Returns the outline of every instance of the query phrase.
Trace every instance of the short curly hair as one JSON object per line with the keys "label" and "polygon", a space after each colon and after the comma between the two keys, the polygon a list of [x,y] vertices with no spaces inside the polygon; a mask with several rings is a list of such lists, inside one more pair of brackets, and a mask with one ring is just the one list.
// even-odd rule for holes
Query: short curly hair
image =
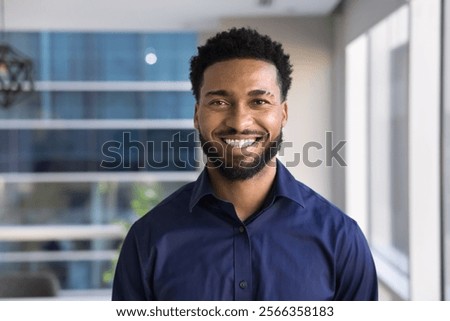
{"label": "short curly hair", "polygon": [[292,81],[292,65],[290,64],[289,55],[285,53],[280,43],[273,41],[268,35],[262,35],[253,29],[247,28],[234,28],[218,33],[207,41],[205,45],[198,47],[198,54],[190,59],[190,79],[192,87],[192,92],[197,102],[199,99],[200,91],[203,81],[204,72],[207,68],[215,63],[237,58],[252,58],[269,62],[273,64],[277,68],[278,74],[278,79],[282,100],[285,100]]}

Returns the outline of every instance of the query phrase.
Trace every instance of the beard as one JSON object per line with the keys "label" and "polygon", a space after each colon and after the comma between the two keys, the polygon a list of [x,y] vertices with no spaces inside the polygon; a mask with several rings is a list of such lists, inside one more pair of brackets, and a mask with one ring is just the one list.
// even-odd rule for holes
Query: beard
{"label": "beard", "polygon": [[[199,131],[199,138],[204,153],[208,160],[207,166],[211,168],[217,168],[222,175],[224,177],[231,181],[246,180],[252,178],[257,174],[276,156],[282,145],[282,132],[280,129],[280,134],[264,148],[261,153],[249,152],[244,149],[242,151],[242,155],[232,155],[231,153],[227,153],[227,149],[232,147],[227,145],[221,156],[217,149],[217,147],[211,142],[205,140]],[[246,157],[250,160],[245,160]]]}

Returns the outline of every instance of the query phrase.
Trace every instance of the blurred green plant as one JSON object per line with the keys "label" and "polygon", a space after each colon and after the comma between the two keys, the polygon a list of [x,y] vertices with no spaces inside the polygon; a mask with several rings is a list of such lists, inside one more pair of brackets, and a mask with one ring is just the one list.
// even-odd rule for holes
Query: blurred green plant
{"label": "blurred green plant", "polygon": [[[162,199],[162,186],[158,183],[153,183],[151,184],[134,184],[132,190],[132,195],[130,203],[130,206],[133,211],[135,215],[134,219],[130,220],[120,220],[115,223],[122,225],[125,230],[128,231],[134,221],[145,215],[146,213],[159,203]],[[117,250],[117,254],[115,258],[111,263],[111,267],[103,273],[102,277],[104,284],[110,284],[113,280],[115,269],[119,255],[122,244],[122,242]]]}
{"label": "blurred green plant", "polygon": [[136,185],[133,186],[133,197],[130,203],[132,209],[139,218],[146,214],[149,210],[155,206],[161,201],[161,197],[162,193],[160,184],[155,183],[150,186]]}

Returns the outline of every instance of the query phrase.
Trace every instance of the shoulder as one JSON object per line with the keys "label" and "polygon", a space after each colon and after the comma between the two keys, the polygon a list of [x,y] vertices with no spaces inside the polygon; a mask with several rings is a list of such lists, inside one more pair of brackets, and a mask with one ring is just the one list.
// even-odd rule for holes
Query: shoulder
{"label": "shoulder", "polygon": [[337,206],[310,187],[295,178],[283,164],[278,163],[277,175],[275,183],[275,191],[276,195],[282,196],[295,202],[303,209],[301,213],[309,217],[319,220],[331,221],[351,224],[355,224],[354,220],[348,216],[339,208]]}
{"label": "shoulder", "polygon": [[366,263],[372,261],[370,251],[366,237],[356,221],[345,213],[335,205],[324,197],[303,183],[297,182],[297,187],[302,195],[305,207],[304,209],[309,217],[309,223],[315,224],[323,240],[331,242],[330,246],[335,250],[338,265],[343,266],[353,260],[355,263],[363,261]]}
{"label": "shoulder", "polygon": [[314,190],[310,187],[301,182],[296,181],[296,187],[300,195],[301,195],[305,210],[311,213],[315,218],[328,221],[332,221],[336,224],[348,226],[353,229],[357,224],[355,220],[349,216],[342,210],[329,200]]}
{"label": "shoulder", "polygon": [[301,182],[296,181],[295,187],[302,198],[303,208],[300,213],[299,219],[307,225],[316,236],[336,251],[341,253],[346,251],[356,244],[365,248],[367,247],[367,239],[356,221],[333,203],[311,188]]}
{"label": "shoulder", "polygon": [[321,234],[325,238],[330,238],[335,240],[338,234],[349,233],[359,233],[357,223],[334,204],[310,187],[296,179],[283,164],[278,163],[278,169],[275,186],[276,194],[290,200],[292,204],[297,204],[295,212],[297,213],[297,219],[307,225],[314,231]]}

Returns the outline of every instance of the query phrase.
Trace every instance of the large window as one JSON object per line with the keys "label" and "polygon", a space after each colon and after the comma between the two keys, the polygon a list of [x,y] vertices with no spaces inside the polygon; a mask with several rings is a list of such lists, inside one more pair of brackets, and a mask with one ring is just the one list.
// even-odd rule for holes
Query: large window
{"label": "large window", "polygon": [[395,267],[396,272],[404,277],[408,277],[409,236],[408,155],[408,65],[409,44],[408,25],[408,10],[403,8],[372,28],[369,34],[369,71],[369,111],[368,115],[369,137],[369,189],[370,201],[369,205],[370,227],[370,235],[373,248],[391,267]]}
{"label": "large window", "polygon": [[[10,32],[5,34],[4,40],[32,58],[35,63],[35,76],[37,80],[46,81],[128,81],[184,81],[188,79],[188,62],[196,47],[196,35],[192,33],[155,33],[151,34],[139,33],[82,33],[66,32],[20,33]],[[150,53],[153,59],[148,59]]]}
{"label": "large window", "polygon": [[[150,82],[128,82],[124,83],[118,82],[58,82],[37,82],[38,88],[53,88],[58,89],[53,91],[40,91],[32,93],[25,101],[19,101],[15,107],[10,110],[0,109],[0,119],[39,119],[43,117],[51,119],[70,119],[74,120],[85,119],[96,120],[103,119],[159,119],[178,119],[191,118],[193,114],[192,105],[193,101],[191,93],[185,89],[177,91],[170,89],[178,84],[164,83],[167,87],[166,91],[158,90],[155,85]],[[131,90],[141,89],[141,91],[131,91]],[[125,90],[130,86],[130,91]]]}
{"label": "large window", "polygon": [[100,177],[92,177],[90,182],[84,179],[80,182],[74,182],[70,174],[59,182],[50,181],[40,181],[10,182],[2,184],[0,215],[1,220],[0,231],[0,273],[5,274],[14,271],[28,272],[33,271],[48,271],[58,277],[62,289],[95,289],[108,288],[111,280],[111,272],[124,231],[135,219],[157,203],[165,195],[172,192],[182,182],[118,181],[107,181]]}
{"label": "large window", "polygon": [[[362,221],[374,255],[380,281],[390,298],[409,300],[440,300],[443,296],[444,283],[442,269],[445,265],[448,279],[448,215],[443,228],[442,204],[448,209],[448,158],[448,153],[442,157],[441,138],[444,137],[444,146],[448,146],[448,131],[442,135],[441,124],[447,125],[448,119],[442,122],[441,103],[442,70],[441,65],[441,0],[413,0],[404,5],[348,44],[346,51],[346,110],[347,158],[347,209],[349,214]],[[442,260],[447,257],[447,264]]]}
{"label": "large window", "polygon": [[370,31],[356,39],[347,47],[347,115],[348,161],[349,167],[347,173],[347,209],[360,223],[369,239],[376,260],[378,271],[382,280],[390,284],[395,284],[399,296],[407,299],[409,288],[409,246],[408,145],[408,60],[409,46],[408,23],[408,8],[405,6],[371,28]]}
{"label": "large window", "polygon": [[182,129],[136,129],[132,128],[114,129],[90,129],[26,129],[0,130],[0,135],[3,139],[0,143],[0,172],[40,172],[83,172],[118,171],[191,171],[197,168],[198,162],[195,158],[195,136],[192,130]]}
{"label": "large window", "polygon": [[196,48],[198,38],[192,33],[99,33],[55,32],[33,33],[12,32],[5,34],[5,41],[33,60],[36,91],[9,108],[0,109],[0,242],[0,273],[46,271],[53,273],[59,280],[63,293],[71,293],[75,290],[109,289],[117,251],[125,232],[132,222],[181,185],[196,178],[199,161],[196,156],[196,138],[192,120],[194,103],[190,90],[188,63]]}

